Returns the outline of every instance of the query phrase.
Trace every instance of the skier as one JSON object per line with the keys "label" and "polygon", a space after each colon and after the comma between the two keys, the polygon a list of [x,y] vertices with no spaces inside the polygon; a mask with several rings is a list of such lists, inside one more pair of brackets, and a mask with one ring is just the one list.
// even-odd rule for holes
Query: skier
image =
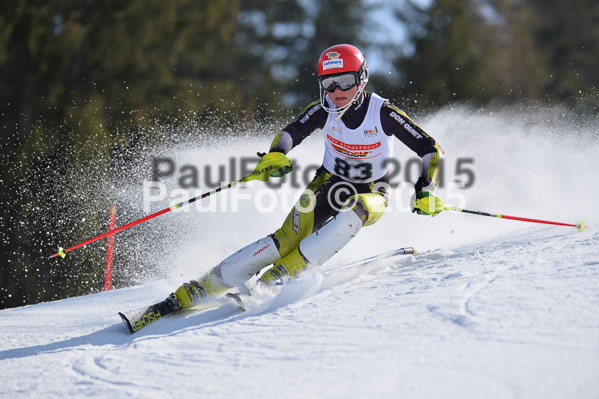
{"label": "skier", "polygon": [[261,276],[259,282],[268,285],[280,284],[282,279],[295,277],[310,265],[322,264],[350,241],[362,227],[372,225],[381,218],[387,205],[388,186],[390,165],[386,161],[392,156],[394,138],[398,139],[422,158],[422,172],[415,186],[415,193],[412,199],[412,212],[434,215],[442,210],[435,204],[442,203],[434,194],[439,174],[439,163],[444,153],[435,140],[409,118],[405,113],[376,94],[364,91],[369,74],[365,57],[359,49],[349,44],[339,44],[326,49],[320,57],[318,67],[320,99],[307,106],[295,121],[288,125],[276,135],[271,145],[269,154],[265,154],[261,161],[286,154],[319,128],[324,137],[325,151],[323,163],[279,230],[250,244],[227,258],[200,279],[185,283],[166,299],[173,310],[191,307],[202,302],[203,298],[220,294],[234,287],[243,287],[247,280],[267,266],[275,264]]}

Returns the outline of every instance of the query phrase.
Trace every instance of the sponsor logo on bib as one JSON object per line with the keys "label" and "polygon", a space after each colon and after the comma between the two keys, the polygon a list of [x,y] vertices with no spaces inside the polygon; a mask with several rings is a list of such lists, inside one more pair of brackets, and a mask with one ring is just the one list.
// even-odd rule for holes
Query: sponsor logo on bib
{"label": "sponsor logo on bib", "polygon": [[372,137],[378,134],[378,131],[376,127],[373,129],[364,130],[364,134],[368,137]]}
{"label": "sponsor logo on bib", "polygon": [[381,142],[370,144],[349,144],[341,141],[334,138],[327,134],[327,138],[333,149],[338,153],[347,157],[356,158],[365,158],[369,156],[372,152],[381,146]]}

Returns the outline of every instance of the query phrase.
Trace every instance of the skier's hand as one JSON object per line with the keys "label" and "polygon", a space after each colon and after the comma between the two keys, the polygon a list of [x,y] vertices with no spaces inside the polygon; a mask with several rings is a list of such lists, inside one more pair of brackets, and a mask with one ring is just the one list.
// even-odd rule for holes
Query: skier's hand
{"label": "skier's hand", "polygon": [[288,159],[284,154],[279,152],[263,153],[258,152],[257,155],[261,157],[261,158],[257,166],[258,170],[267,166],[272,165],[282,166],[274,170],[268,175],[271,177],[281,177],[291,172],[292,170],[292,166]]}
{"label": "skier's hand", "polygon": [[422,215],[428,215],[435,216],[444,210],[444,204],[441,198],[435,195],[432,191],[424,191],[416,192],[412,197],[411,202],[411,206],[412,212]]}
{"label": "skier's hand", "polygon": [[444,204],[441,198],[434,194],[434,185],[427,181],[421,177],[415,185],[415,192],[411,199],[411,208],[412,212],[422,215],[428,215],[435,216],[444,210]]}

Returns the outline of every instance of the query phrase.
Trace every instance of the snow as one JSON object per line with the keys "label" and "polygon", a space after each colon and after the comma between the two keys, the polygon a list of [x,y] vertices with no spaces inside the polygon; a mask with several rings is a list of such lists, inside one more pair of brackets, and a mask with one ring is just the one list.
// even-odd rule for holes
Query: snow
{"label": "snow", "polygon": [[[596,140],[583,135],[552,134],[556,126],[545,121],[534,126],[528,118],[514,120],[505,115],[481,115],[465,109],[443,111],[430,116],[421,124],[441,142],[449,156],[475,156],[476,185],[454,193],[468,208],[575,223],[582,218],[591,228],[585,231],[446,212],[434,218],[413,215],[396,205],[375,225],[362,230],[353,242],[324,266],[312,270],[274,297],[264,294],[249,302],[244,314],[231,304],[220,308],[172,315],[130,335],[116,313],[135,309],[164,298],[184,280],[197,277],[228,253],[278,227],[288,210],[283,206],[265,216],[246,200],[237,212],[176,212],[145,228],[157,229],[172,225],[184,226],[182,238],[172,237],[170,262],[155,253],[140,256],[140,264],[164,262],[163,278],[149,279],[131,287],[69,299],[0,311],[0,397],[190,397],[331,398],[441,398],[595,398],[599,396],[599,221],[590,198],[596,198],[597,189],[589,184],[597,180]],[[342,264],[403,246],[415,246],[420,252],[370,266],[341,269]],[[265,138],[241,139],[228,149],[234,152],[248,154],[269,142]],[[201,154],[204,162],[218,162],[220,155],[194,150],[178,151],[178,164]],[[318,138],[311,138],[292,156],[320,158]],[[485,140],[467,140],[476,132],[484,132]],[[257,183],[243,193],[254,193],[261,187]],[[116,236],[116,253],[131,248],[120,246]]]}

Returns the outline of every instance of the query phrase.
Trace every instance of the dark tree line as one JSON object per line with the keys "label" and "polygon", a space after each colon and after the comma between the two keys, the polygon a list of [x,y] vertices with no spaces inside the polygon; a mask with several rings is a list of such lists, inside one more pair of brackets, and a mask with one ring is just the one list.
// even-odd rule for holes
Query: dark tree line
{"label": "dark tree line", "polygon": [[391,75],[373,72],[370,86],[398,104],[428,112],[451,103],[508,104],[531,100],[547,104],[562,104],[578,112],[597,113],[599,102],[599,5],[594,0],[528,0],[432,0],[425,8],[407,0],[394,4],[357,0],[298,1],[233,0],[122,1],[14,0],[4,2],[0,11],[0,127],[0,158],[3,164],[0,179],[1,228],[0,309],[101,290],[101,255],[50,264],[45,255],[55,252],[56,242],[78,242],[106,229],[106,199],[88,195],[111,183],[111,171],[150,144],[162,139],[163,131],[152,127],[166,122],[176,126],[201,121],[238,127],[248,122],[290,117],[317,96],[316,61],[324,47],[344,41],[372,49],[366,31],[380,29],[380,22],[367,17],[372,7],[388,7],[407,30],[407,38],[393,36],[381,47],[397,69]]}
{"label": "dark tree line", "polygon": [[582,112],[596,113],[599,105],[599,56],[599,3],[593,0],[553,1],[530,0],[526,1],[506,0],[433,0],[425,10],[409,1],[397,10],[398,17],[408,28],[411,48],[396,59],[396,65],[404,79],[399,85],[399,95],[419,100],[427,107],[440,107],[448,103],[467,102],[479,105],[489,103],[510,104],[528,100],[535,100],[545,104],[561,104]]}

